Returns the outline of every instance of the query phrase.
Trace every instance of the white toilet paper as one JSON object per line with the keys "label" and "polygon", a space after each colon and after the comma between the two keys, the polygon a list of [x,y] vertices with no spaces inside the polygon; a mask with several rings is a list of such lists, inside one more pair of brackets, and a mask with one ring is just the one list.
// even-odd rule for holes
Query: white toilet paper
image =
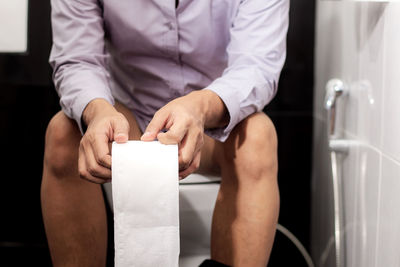
{"label": "white toilet paper", "polygon": [[164,145],[158,142],[129,141],[123,144],[112,143],[112,178],[115,237],[115,266],[120,267],[155,267],[159,266],[168,267],[177,267],[179,255],[179,206],[178,151],[176,145]]}

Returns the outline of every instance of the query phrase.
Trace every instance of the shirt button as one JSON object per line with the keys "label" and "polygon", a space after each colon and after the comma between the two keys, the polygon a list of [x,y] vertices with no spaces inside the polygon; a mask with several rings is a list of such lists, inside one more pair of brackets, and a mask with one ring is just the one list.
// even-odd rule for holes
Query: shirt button
{"label": "shirt button", "polygon": [[174,28],[174,26],[172,22],[168,22],[167,25],[167,26],[169,30],[173,30]]}

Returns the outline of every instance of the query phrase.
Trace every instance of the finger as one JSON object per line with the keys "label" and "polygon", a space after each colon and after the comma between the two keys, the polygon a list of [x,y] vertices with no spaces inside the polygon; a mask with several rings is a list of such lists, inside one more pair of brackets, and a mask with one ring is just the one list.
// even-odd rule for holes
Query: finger
{"label": "finger", "polygon": [[86,166],[86,170],[88,171],[90,175],[96,178],[106,179],[110,179],[111,177],[111,169],[105,167],[100,165],[96,160],[92,149],[90,145],[88,145],[83,147],[85,153],[85,157],[86,163],[85,161]]}
{"label": "finger", "polygon": [[111,161],[110,148],[109,144],[111,144],[106,136],[99,136],[94,139],[92,144],[91,144],[94,156],[97,163],[102,166],[106,168],[111,169]]}
{"label": "finger", "polygon": [[201,159],[201,151],[199,151],[196,155],[194,159],[188,168],[184,170],[179,172],[179,178],[182,179],[186,178],[186,177],[194,172],[199,168]]}
{"label": "finger", "polygon": [[79,152],[78,167],[80,178],[81,178],[88,181],[93,183],[100,184],[105,183],[110,181],[110,179],[108,180],[101,179],[93,177],[87,170],[86,165],[86,161],[85,156],[83,151],[80,146]]}
{"label": "finger", "polygon": [[176,121],[167,132],[163,133],[158,133],[157,138],[161,143],[166,144],[179,144],[184,138],[188,131],[187,123],[184,121]]}
{"label": "finger", "polygon": [[142,141],[152,141],[156,139],[158,133],[165,128],[166,123],[168,118],[168,112],[167,112],[162,109],[155,113],[155,114],[153,118],[150,122],[141,138]]}
{"label": "finger", "polygon": [[130,126],[129,128],[129,124],[125,117],[121,114],[121,116],[114,117],[111,121],[111,124],[113,132],[113,140],[117,142],[118,143],[123,143],[128,141]]}
{"label": "finger", "polygon": [[179,162],[180,170],[182,170],[187,169],[194,159],[195,155],[200,151],[203,144],[202,134],[196,130],[190,130],[187,135],[182,142],[179,151]]}

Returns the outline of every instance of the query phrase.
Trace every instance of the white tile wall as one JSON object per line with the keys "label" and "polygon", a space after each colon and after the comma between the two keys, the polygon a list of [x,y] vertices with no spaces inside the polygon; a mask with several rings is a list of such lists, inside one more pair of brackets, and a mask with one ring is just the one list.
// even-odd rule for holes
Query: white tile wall
{"label": "white tile wall", "polygon": [[361,18],[361,4],[356,2],[347,2],[341,4],[342,23],[341,38],[342,42],[340,50],[337,50],[337,56],[342,58],[342,62],[339,77],[341,79],[345,82],[349,90],[347,96],[341,97],[338,101],[338,120],[337,122],[338,130],[345,131],[349,134],[356,136],[357,134],[358,117],[359,99],[356,95],[360,73],[359,65],[360,57],[360,40],[359,31]]}
{"label": "white tile wall", "polygon": [[384,81],[385,85],[384,92],[383,119],[383,152],[399,161],[400,161],[400,19],[400,3],[390,3],[387,8],[386,12],[385,43],[385,50],[387,51],[385,55],[385,64]]}
{"label": "white tile wall", "polygon": [[[391,266],[400,266],[400,92],[400,2],[374,2],[318,1],[316,59],[315,116],[322,120],[326,120],[322,106],[325,92],[325,83],[331,78],[340,78],[348,84],[350,91],[347,97],[341,99],[338,108],[343,116],[339,116],[340,124],[344,126],[345,139],[352,139],[358,142],[342,159],[343,193],[345,212],[346,266]],[[321,180],[313,183],[313,192],[330,190],[331,175],[328,165],[319,161],[327,161],[326,156],[314,155],[314,164]],[[319,138],[313,142],[318,148],[313,151],[319,153],[329,153],[323,150],[323,128],[314,130],[314,138]],[[326,203],[331,203],[330,194],[319,194],[318,203],[313,203],[313,211],[323,211],[325,197]],[[319,232],[332,231],[332,224],[318,225]],[[324,242],[312,245],[325,247],[329,240],[314,238],[312,242]],[[322,123],[318,123],[314,127],[321,127]],[[313,255],[317,260],[320,255]],[[324,172],[326,177],[320,177]],[[327,219],[332,221],[333,217]]]}
{"label": "white tile wall", "polygon": [[356,212],[354,222],[355,229],[354,246],[352,250],[353,256],[353,264],[347,266],[357,266],[370,267],[375,266],[376,252],[376,243],[378,216],[378,207],[380,176],[380,153],[374,149],[369,147],[362,146],[359,148],[357,162],[355,162],[356,176],[354,177],[356,181],[356,194],[354,195],[356,200]]}
{"label": "white tile wall", "polygon": [[[321,33],[321,38],[316,39],[316,55],[318,55],[315,59],[315,69],[318,69],[320,75],[315,75],[315,79],[314,112],[319,118],[325,118],[326,113],[323,105],[323,101],[325,94],[325,86],[328,81],[333,78],[342,78],[343,73],[342,68],[347,63],[355,61],[349,58],[344,62],[345,57],[341,55],[341,52],[347,49],[346,46],[352,44],[346,40],[353,35],[348,30],[345,35],[342,30],[350,27],[346,26],[347,22],[341,20],[340,14],[344,12],[350,15],[352,14],[339,3],[334,1],[326,1],[322,2],[317,2],[317,19],[320,23],[316,23],[316,30]],[[329,31],[326,31],[327,25],[329,25]],[[353,6],[349,2],[348,7]],[[352,27],[353,23],[348,25]],[[352,55],[351,51],[348,55]],[[338,54],[337,50],[341,51]]]}
{"label": "white tile wall", "polygon": [[[333,197],[332,180],[329,167],[330,169],[329,153],[324,153],[327,149],[327,141],[326,130],[327,126],[325,122],[316,118],[314,120],[314,134],[316,142],[314,145],[313,150],[314,162],[318,161],[320,164],[313,164],[312,169],[313,167],[312,189],[311,187],[313,199],[311,208],[316,216],[312,216],[311,252],[316,266],[334,266],[335,260],[334,231],[334,221],[331,219],[334,213],[333,204]],[[326,203],[323,205],[320,203]]]}
{"label": "white tile wall", "polygon": [[328,150],[326,128],[327,130],[326,113],[324,106],[325,86],[329,79],[341,77],[342,58],[339,53],[335,53],[336,49],[342,49],[342,35],[343,23],[338,15],[342,13],[342,6],[337,1],[317,1],[317,18],[316,31],[320,33],[320,37],[316,39],[316,46],[315,69],[320,71],[315,75],[314,92],[314,112],[315,116],[314,123],[314,157],[312,185],[312,208],[313,214],[312,218],[311,251],[316,266],[335,266],[334,226],[333,213],[332,177],[331,175],[329,155],[326,151]]}
{"label": "white tile wall", "polygon": [[386,7],[386,3],[361,3],[361,20],[359,32],[360,38],[360,67],[359,65],[360,74],[357,91],[358,91],[359,109],[357,135],[358,139],[378,148],[381,148],[381,129],[382,108],[383,78],[383,68],[384,64],[383,60],[384,50],[384,33],[385,21],[384,14]]}
{"label": "white tile wall", "polygon": [[[346,175],[342,177],[343,206],[345,210],[344,215],[345,222],[344,233],[346,248],[347,249],[346,256],[346,266],[354,266],[354,262],[356,262],[355,255],[354,251],[356,246],[357,226],[356,218],[357,208],[356,206],[357,202],[358,189],[357,186],[358,169],[353,166],[358,166],[359,156],[359,146],[354,146],[350,148],[348,155],[343,155],[339,162],[342,167],[341,173]],[[350,138],[347,135],[346,138]]]}
{"label": "white tile wall", "polygon": [[344,234],[346,242],[346,266],[361,266],[365,267],[374,266],[376,255],[375,251],[376,247],[376,237],[379,191],[378,191],[380,180],[380,160],[381,154],[373,148],[360,143],[360,145],[355,145],[351,146],[348,154],[344,156],[342,163],[343,183],[343,197],[345,212],[345,221]]}
{"label": "white tile wall", "polygon": [[377,244],[377,257],[376,266],[400,266],[400,255],[399,251],[400,245],[400,164],[385,156],[382,156],[382,180],[380,196],[379,215],[378,241]]}

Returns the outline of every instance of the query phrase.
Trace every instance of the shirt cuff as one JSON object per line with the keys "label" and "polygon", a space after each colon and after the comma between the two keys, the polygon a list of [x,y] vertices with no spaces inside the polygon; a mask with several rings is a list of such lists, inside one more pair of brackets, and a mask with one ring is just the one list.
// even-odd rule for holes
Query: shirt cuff
{"label": "shirt cuff", "polygon": [[110,103],[110,104],[114,105],[115,103],[114,99],[110,96],[97,94],[93,92],[87,92],[83,91],[78,95],[77,96],[73,106],[72,107],[69,113],[63,108],[64,112],[77,122],[80,131],[83,136],[84,134],[87,126],[83,126],[83,124],[82,115],[84,110],[89,103],[90,102],[95,99],[104,99]]}
{"label": "shirt cuff", "polygon": [[219,78],[204,89],[210,90],[217,94],[221,99],[225,105],[229,114],[230,119],[228,125],[225,127],[216,128],[210,129],[206,129],[205,132],[207,135],[221,142],[225,142],[228,137],[230,133],[239,121],[239,116],[240,102],[238,98],[237,94],[223,79]]}
{"label": "shirt cuff", "polygon": [[81,71],[81,75],[69,75],[65,73],[69,79],[64,79],[64,84],[61,84],[61,91],[65,91],[62,89],[69,88],[68,93],[61,93],[60,104],[65,114],[70,118],[76,121],[83,136],[84,132],[82,122],[82,114],[88,103],[95,99],[104,99],[114,106],[115,102],[108,85],[107,80],[100,75],[97,75],[93,73]]}

